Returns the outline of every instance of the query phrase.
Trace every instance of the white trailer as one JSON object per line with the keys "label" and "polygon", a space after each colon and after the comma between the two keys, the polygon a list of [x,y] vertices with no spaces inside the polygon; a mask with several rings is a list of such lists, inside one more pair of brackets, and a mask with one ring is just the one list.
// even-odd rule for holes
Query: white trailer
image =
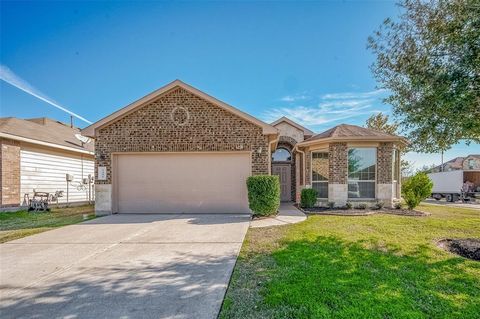
{"label": "white trailer", "polygon": [[[460,199],[464,201],[480,196],[480,171],[469,170],[469,171],[460,170],[433,173],[427,174],[433,183],[433,187],[431,197],[437,200],[444,198],[449,202],[454,202]],[[469,182],[470,187],[467,191],[464,187],[466,182]]]}

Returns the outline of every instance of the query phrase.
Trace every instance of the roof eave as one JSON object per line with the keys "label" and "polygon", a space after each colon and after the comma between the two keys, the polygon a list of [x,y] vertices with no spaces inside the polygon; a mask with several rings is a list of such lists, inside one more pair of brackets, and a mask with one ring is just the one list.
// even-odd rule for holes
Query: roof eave
{"label": "roof eave", "polygon": [[396,142],[404,145],[408,145],[410,143],[405,138],[397,136],[387,137],[374,137],[356,136],[351,137],[334,137],[324,138],[308,141],[304,141],[297,144],[299,148],[300,147],[313,146],[311,145],[333,142],[360,142],[358,141],[365,142]]}

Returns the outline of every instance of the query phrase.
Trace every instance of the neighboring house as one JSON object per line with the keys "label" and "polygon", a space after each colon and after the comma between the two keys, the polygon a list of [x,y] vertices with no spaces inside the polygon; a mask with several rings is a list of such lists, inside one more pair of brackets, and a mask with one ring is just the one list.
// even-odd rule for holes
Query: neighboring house
{"label": "neighboring house", "polygon": [[454,170],[458,170],[462,169],[464,160],[466,158],[462,157],[457,157],[453,159],[444,163],[443,165],[443,169],[442,170],[442,165],[437,166],[432,169],[432,172],[450,171]]}
{"label": "neighboring house", "polygon": [[[89,188],[88,177],[94,175],[94,147],[93,142],[83,144],[75,135],[80,133],[79,129],[48,118],[22,119],[9,117],[0,119],[0,138],[1,150],[0,154],[1,202],[1,207],[11,207],[27,205],[27,198],[32,198],[34,190],[38,192],[47,192],[53,194],[57,191],[63,191],[63,197],[58,198],[59,203],[85,202],[94,198],[93,184]],[[73,180],[68,183],[68,194],[67,187],[66,173],[72,175]]]}
{"label": "neighboring house", "polygon": [[480,170],[480,155],[473,155],[473,154],[466,157],[457,157],[451,160],[444,163],[443,166],[443,171],[442,169],[442,165],[437,166],[432,169],[432,172],[450,171],[457,170]]}
{"label": "neighboring house", "polygon": [[480,170],[480,155],[469,155],[464,159],[463,164],[463,170]]}
{"label": "neighboring house", "polygon": [[330,200],[341,206],[348,200],[385,200],[388,206],[398,196],[399,156],[398,147],[406,143],[403,138],[351,125],[341,125],[318,135],[285,117],[269,125],[180,81],[176,80],[82,130],[83,135],[95,138],[96,196],[96,214],[126,213],[249,213],[245,179],[251,175],[275,173],[280,176],[283,201],[298,200],[301,189],[305,187],[313,187],[319,191],[319,200]]}

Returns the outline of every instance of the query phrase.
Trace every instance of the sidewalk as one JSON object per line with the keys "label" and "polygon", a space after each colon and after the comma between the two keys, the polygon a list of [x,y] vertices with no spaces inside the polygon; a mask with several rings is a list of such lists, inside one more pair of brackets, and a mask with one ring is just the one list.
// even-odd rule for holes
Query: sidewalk
{"label": "sidewalk", "polygon": [[279,214],[273,217],[269,217],[261,219],[255,219],[250,222],[250,228],[257,228],[275,226],[293,224],[301,222],[306,220],[306,215],[293,206],[293,203],[289,202],[281,203],[279,210]]}

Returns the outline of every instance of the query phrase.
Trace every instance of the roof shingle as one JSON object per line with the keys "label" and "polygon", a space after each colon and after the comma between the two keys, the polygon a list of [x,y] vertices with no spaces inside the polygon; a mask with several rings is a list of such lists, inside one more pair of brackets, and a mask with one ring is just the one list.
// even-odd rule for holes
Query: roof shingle
{"label": "roof shingle", "polygon": [[93,141],[89,143],[83,143],[74,136],[80,133],[80,129],[75,127],[70,127],[70,126],[55,120],[47,118],[21,119],[13,117],[6,117],[4,118],[0,118],[0,132],[16,136],[59,145],[84,151],[93,152],[94,150],[94,145]]}

